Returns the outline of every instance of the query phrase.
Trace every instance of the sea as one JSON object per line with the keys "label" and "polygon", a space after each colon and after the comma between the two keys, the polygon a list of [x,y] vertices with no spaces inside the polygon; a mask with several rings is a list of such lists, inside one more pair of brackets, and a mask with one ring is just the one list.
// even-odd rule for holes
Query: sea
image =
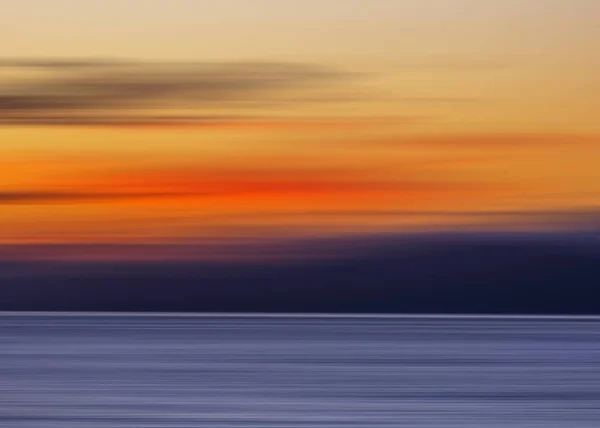
{"label": "sea", "polygon": [[586,317],[405,316],[361,315],[116,314],[0,313],[0,427],[5,428],[322,428],[377,428],[381,427],[450,428],[600,428],[600,318]]}

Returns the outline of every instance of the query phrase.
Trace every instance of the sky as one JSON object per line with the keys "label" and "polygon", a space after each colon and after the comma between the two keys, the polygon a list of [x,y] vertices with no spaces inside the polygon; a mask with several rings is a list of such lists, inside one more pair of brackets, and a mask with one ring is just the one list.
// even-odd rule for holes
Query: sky
{"label": "sky", "polygon": [[119,244],[243,242],[269,239],[403,233],[425,231],[558,231],[597,228],[600,202],[600,123],[598,119],[600,84],[600,4],[595,0],[343,0],[222,0],[218,2],[187,0],[22,1],[0,3],[0,244]]}

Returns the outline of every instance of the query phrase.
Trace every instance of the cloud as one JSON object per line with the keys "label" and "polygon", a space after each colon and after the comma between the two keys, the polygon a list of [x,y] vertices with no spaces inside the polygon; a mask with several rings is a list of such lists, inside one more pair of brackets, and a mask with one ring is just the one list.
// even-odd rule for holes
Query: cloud
{"label": "cloud", "polygon": [[[137,121],[153,121],[156,111],[171,108],[192,108],[221,106],[232,103],[241,104],[250,102],[254,105],[269,98],[269,94],[292,88],[332,81],[343,78],[346,74],[317,65],[286,63],[247,62],[233,63],[152,63],[97,61],[65,61],[49,60],[12,60],[0,62],[0,66],[16,69],[37,68],[41,71],[29,80],[6,84],[0,92],[0,125],[21,124],[25,125],[42,124],[64,124],[110,123],[129,120],[127,114],[133,109],[143,111],[145,116],[137,117]],[[163,122],[180,120],[162,116]]]}
{"label": "cloud", "polygon": [[[306,179],[279,180],[276,178],[246,181],[234,178],[230,180],[226,179],[205,184],[197,183],[156,183],[146,187],[150,190],[134,191],[65,191],[39,190],[27,191],[0,191],[0,205],[70,203],[136,199],[145,198],[202,198],[219,196],[226,197],[263,197],[268,196],[286,199],[299,199],[309,196],[329,195],[334,196],[370,195],[374,196],[382,192],[413,195],[445,193],[456,189],[452,186],[442,184],[423,182],[406,182],[402,183],[388,182],[330,181],[324,182],[316,180]],[[122,183],[125,187],[128,183]]]}
{"label": "cloud", "polygon": [[537,147],[544,148],[550,145],[571,147],[575,144],[597,144],[599,140],[598,135],[588,134],[555,134],[533,133],[491,133],[489,134],[460,134],[421,136],[402,136],[380,139],[354,140],[354,142],[347,140],[342,141],[343,144],[369,145],[375,147],[390,147],[419,146],[441,148],[466,148],[481,149],[526,148]]}
{"label": "cloud", "polygon": [[178,115],[113,115],[109,114],[95,115],[84,115],[68,113],[64,114],[29,114],[18,116],[0,117],[0,126],[80,126],[105,127],[174,126],[196,126],[200,127],[207,126],[227,126],[231,124],[246,123],[251,123],[253,119],[240,116],[234,116],[190,115],[186,116]]}
{"label": "cloud", "polygon": [[40,191],[0,191],[0,205],[17,204],[38,204],[71,203],[110,200],[146,198],[154,198],[159,197],[172,196],[172,193],[158,192],[80,192],[58,191],[38,190]]}
{"label": "cloud", "polygon": [[0,126],[30,127],[35,126],[68,126],[101,128],[108,127],[130,128],[134,129],[147,127],[158,128],[190,128],[194,129],[215,128],[231,129],[238,128],[244,128],[268,130],[290,129],[300,131],[327,130],[369,129],[378,129],[383,124],[389,123],[400,124],[409,124],[415,122],[415,118],[401,117],[386,120],[326,118],[321,119],[303,118],[263,118],[259,116],[227,115],[159,115],[152,114],[140,115],[123,114],[119,115],[104,114],[100,115],[82,115],[67,112],[66,114],[30,114],[18,116],[2,117],[0,114]]}
{"label": "cloud", "polygon": [[[164,246],[151,248],[137,247],[49,246],[0,246],[0,310],[19,310],[245,312],[382,313],[428,313],[599,314],[600,247],[597,240],[564,234],[465,234],[450,236],[367,236],[341,240],[332,239],[293,245],[260,245],[242,249],[227,260],[201,260],[208,248]],[[315,251],[321,254],[339,254],[337,258],[314,257]],[[288,262],[281,253],[289,254],[303,262]],[[244,263],[249,255],[259,254],[252,263]],[[264,249],[269,257],[261,259]]]}
{"label": "cloud", "polygon": [[524,230],[554,230],[595,232],[600,231],[600,209],[592,207],[579,209],[517,210],[454,210],[445,208],[416,210],[406,209],[317,209],[286,211],[272,211],[236,213],[226,216],[227,219],[240,221],[285,219],[288,224],[309,220],[316,225],[323,221],[326,225],[330,219],[347,221],[354,220],[364,224],[376,221],[380,224],[391,221],[401,224],[405,221],[414,226],[416,221],[423,221],[425,225],[431,227],[435,226],[441,230],[466,230],[470,228],[496,230]]}
{"label": "cloud", "polygon": [[427,178],[412,172],[407,172],[392,178],[380,173],[379,169],[367,170],[341,167],[300,165],[301,160],[284,158],[270,159],[252,166],[217,165],[201,167],[192,165],[159,165],[126,169],[111,169],[94,173],[79,173],[69,176],[62,173],[56,177],[47,177],[37,186],[32,188],[6,189],[0,192],[0,205],[72,203],[84,203],[110,200],[183,198],[200,199],[222,197],[243,207],[255,208],[257,203],[266,203],[270,206],[277,202],[298,204],[306,208],[315,203],[314,198],[319,200],[319,206],[330,207],[338,202],[359,206],[362,199],[411,203],[455,196],[477,194],[493,190],[493,184]]}
{"label": "cloud", "polygon": [[42,58],[6,58],[4,59],[0,59],[0,67],[5,68],[46,69],[63,69],[86,68],[92,68],[118,66],[122,66],[127,64],[131,64],[131,61],[107,60],[95,59],[74,59]]}
{"label": "cloud", "polygon": [[[116,171],[97,178],[99,185],[122,189],[167,189],[193,193],[207,190],[229,194],[276,194],[289,195],[309,193],[344,193],[411,192],[420,193],[456,191],[489,191],[495,186],[491,183],[475,183],[467,181],[445,180],[440,177],[432,178],[424,177],[420,170],[400,172],[396,171],[393,178],[384,173],[375,165],[368,169],[328,165],[318,166],[307,164],[307,160],[283,156],[269,158],[252,165],[219,165],[200,167],[192,165],[167,165]],[[395,168],[401,165],[397,162]]]}

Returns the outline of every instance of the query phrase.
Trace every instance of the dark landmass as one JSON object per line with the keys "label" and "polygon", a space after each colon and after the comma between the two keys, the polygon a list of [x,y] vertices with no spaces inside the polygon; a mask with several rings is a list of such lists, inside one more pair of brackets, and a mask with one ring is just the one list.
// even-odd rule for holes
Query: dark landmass
{"label": "dark landmass", "polygon": [[419,239],[384,238],[379,241],[374,238],[361,252],[341,257],[288,262],[280,261],[227,262],[191,261],[52,261],[10,260],[0,261],[0,310],[22,311],[111,311],[352,313],[600,314],[600,241],[592,236],[449,235]]}

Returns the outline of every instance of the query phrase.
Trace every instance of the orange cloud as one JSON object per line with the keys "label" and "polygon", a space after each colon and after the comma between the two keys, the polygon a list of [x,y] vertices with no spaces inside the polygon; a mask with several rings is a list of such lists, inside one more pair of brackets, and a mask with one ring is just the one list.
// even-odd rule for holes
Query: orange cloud
{"label": "orange cloud", "polygon": [[[170,167],[107,171],[94,174],[63,177],[53,182],[48,180],[45,187],[0,191],[0,205],[75,205],[84,206],[101,204],[116,209],[113,215],[153,218],[158,211],[168,216],[170,212],[201,212],[207,215],[217,215],[210,220],[215,224],[236,221],[227,215],[238,213],[257,213],[306,211],[333,210],[354,212],[369,206],[374,210],[447,208],[457,204],[479,204],[504,190],[498,185],[443,179],[426,179],[410,172],[398,173],[393,177],[374,168],[370,170],[335,168],[287,168],[282,165],[276,168],[264,166],[251,168],[237,167],[204,168],[196,167]],[[102,219],[102,212],[95,210],[98,220]],[[272,216],[267,215],[265,222],[271,221]],[[220,219],[218,214],[228,214]]]}
{"label": "orange cloud", "polygon": [[[268,130],[321,131],[356,129],[367,129],[381,126],[386,121],[366,119],[306,119],[298,118],[294,119],[272,118],[265,120],[241,117],[180,117],[176,116],[136,117],[121,116],[117,117],[79,117],[71,115],[64,117],[54,115],[45,117],[36,117],[35,122],[31,122],[26,118],[13,117],[9,118],[0,118],[0,126],[10,126],[29,127],[34,126],[55,127],[116,128],[122,130],[134,130],[147,129],[171,131],[176,130],[186,130],[195,131],[211,129],[226,130],[233,129]],[[396,118],[393,123],[402,123],[408,119]]]}
{"label": "orange cloud", "polygon": [[[16,239],[20,237],[77,242],[93,240],[128,242],[133,240],[177,236],[240,236],[250,229],[259,235],[278,231],[296,233],[313,228],[350,231],[367,228],[393,228],[399,221],[391,216],[356,216],[357,212],[364,210],[375,212],[434,210],[442,213],[457,210],[496,209],[499,201],[515,192],[515,186],[492,174],[482,173],[482,167],[489,164],[489,158],[479,154],[441,155],[407,154],[389,155],[384,152],[340,151],[337,156],[328,149],[323,153],[303,147],[296,153],[261,155],[243,159],[227,157],[204,159],[198,157],[165,159],[162,163],[154,157],[127,157],[93,156],[43,160],[41,154],[36,158],[22,156],[14,162],[3,160],[9,166],[4,186],[0,187],[0,221],[7,230],[3,238]],[[438,223],[446,218],[442,214],[429,221]]]}
{"label": "orange cloud", "polygon": [[339,142],[343,144],[361,144],[368,145],[374,148],[379,147],[400,147],[416,145],[428,147],[449,148],[455,147],[468,148],[508,148],[512,149],[519,148],[558,146],[589,145],[600,143],[600,137],[593,135],[528,134],[466,134],[419,136],[407,136],[379,139],[354,140]]}

